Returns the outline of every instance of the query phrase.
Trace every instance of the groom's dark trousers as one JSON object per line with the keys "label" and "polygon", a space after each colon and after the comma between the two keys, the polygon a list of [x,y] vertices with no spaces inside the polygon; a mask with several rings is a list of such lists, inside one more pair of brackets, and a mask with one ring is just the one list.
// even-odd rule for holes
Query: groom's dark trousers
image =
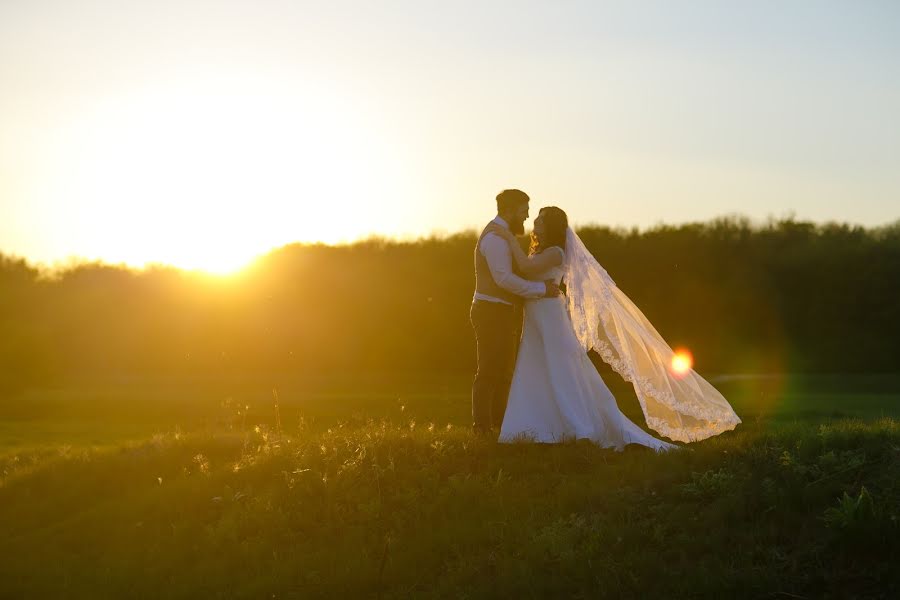
{"label": "groom's dark trousers", "polygon": [[521,305],[516,306],[494,302],[475,300],[471,306],[470,318],[475,332],[477,349],[477,370],[474,380],[472,392],[472,400],[473,426],[476,431],[486,432],[492,429],[500,429],[506,408],[522,326],[522,310]]}

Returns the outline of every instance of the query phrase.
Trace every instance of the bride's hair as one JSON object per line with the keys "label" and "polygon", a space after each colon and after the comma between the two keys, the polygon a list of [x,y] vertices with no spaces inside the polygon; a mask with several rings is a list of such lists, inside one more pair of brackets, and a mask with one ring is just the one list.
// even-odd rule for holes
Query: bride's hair
{"label": "bride's hair", "polygon": [[530,254],[537,254],[553,246],[559,246],[564,252],[566,249],[566,242],[568,223],[567,216],[565,212],[559,208],[554,206],[540,208],[539,215],[542,219],[544,230],[543,240],[539,241],[533,231],[531,237]]}

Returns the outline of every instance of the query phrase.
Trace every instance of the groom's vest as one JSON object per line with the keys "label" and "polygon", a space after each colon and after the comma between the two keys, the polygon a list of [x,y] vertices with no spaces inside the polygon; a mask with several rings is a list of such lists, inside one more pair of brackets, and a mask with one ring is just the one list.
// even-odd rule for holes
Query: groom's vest
{"label": "groom's vest", "polygon": [[[487,226],[480,235],[475,248],[475,260],[476,292],[500,299],[515,305],[522,302],[523,298],[512,293],[499,286],[495,281],[491,273],[487,259],[481,251],[481,245],[482,241],[488,232]],[[511,264],[512,272],[521,277],[521,274],[511,256]]]}

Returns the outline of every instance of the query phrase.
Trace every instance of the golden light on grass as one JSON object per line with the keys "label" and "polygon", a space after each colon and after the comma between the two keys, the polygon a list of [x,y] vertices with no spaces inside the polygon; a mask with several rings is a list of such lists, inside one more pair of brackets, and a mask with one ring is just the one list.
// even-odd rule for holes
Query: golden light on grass
{"label": "golden light on grass", "polygon": [[691,353],[686,349],[676,349],[671,361],[670,369],[673,374],[678,377],[683,377],[691,371],[693,364],[693,358]]}

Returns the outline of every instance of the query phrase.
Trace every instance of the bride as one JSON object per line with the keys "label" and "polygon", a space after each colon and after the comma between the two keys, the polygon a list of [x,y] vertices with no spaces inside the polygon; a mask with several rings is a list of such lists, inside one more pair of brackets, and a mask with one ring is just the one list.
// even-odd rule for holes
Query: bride
{"label": "bride", "polygon": [[533,299],[525,302],[524,325],[507,406],[500,433],[500,442],[527,440],[552,443],[570,439],[588,439],[601,446],[622,450],[627,444],[638,444],[661,452],[679,447],[648,434],[624,415],[586,353],[592,348],[622,377],[632,383],[649,427],[672,440],[684,442],[698,441],[732,429],[741,422],[723,396],[693,370],[678,373],[670,368],[674,353],[641,312],[615,284],[568,225],[566,213],[557,207],[544,207],[535,220],[530,256],[523,252],[514,235],[505,228],[492,225],[490,230],[506,239],[519,268],[530,280],[566,282],[567,296]]}

